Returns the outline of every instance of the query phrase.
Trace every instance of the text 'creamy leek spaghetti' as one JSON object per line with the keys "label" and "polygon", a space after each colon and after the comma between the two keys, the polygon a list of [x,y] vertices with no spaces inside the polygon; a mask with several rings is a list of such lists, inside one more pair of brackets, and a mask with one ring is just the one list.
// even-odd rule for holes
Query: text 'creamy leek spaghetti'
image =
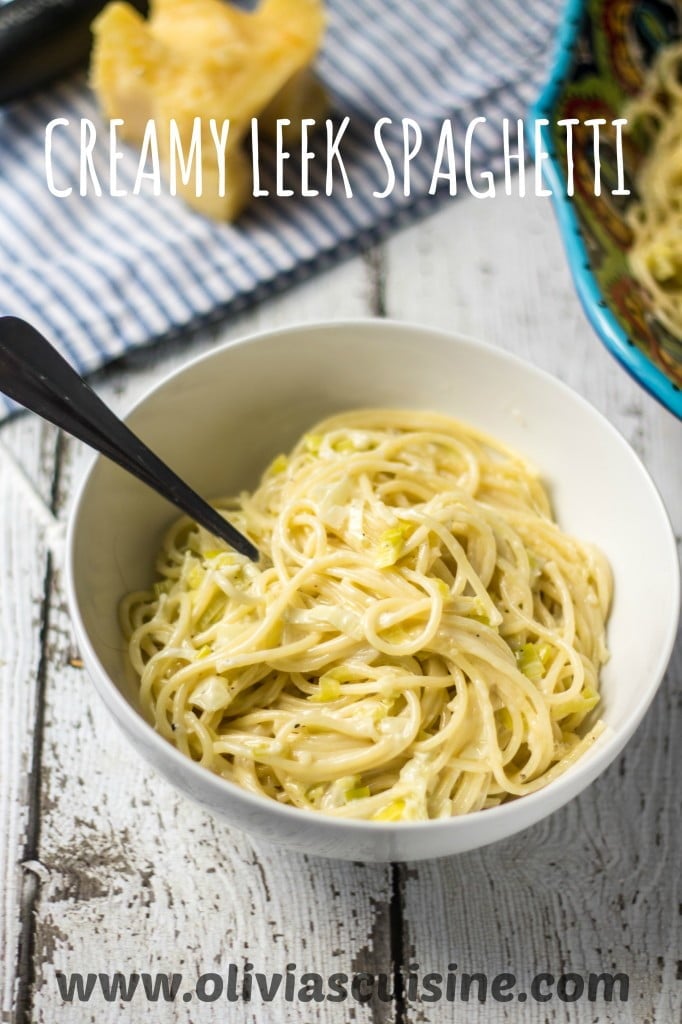
{"label": "text 'creamy leek spaghetti'", "polygon": [[628,253],[629,265],[634,275],[651,296],[653,312],[674,336],[682,340],[682,41],[662,48],[649,74],[642,93],[628,108],[628,118],[634,125],[643,120],[654,133],[650,151],[637,176],[638,199],[626,213],[634,237]]}
{"label": "text 'creamy leek spaghetti'", "polygon": [[189,757],[244,788],[288,804],[343,817],[393,821],[447,817],[489,807],[539,789],[565,770],[598,737],[601,723],[586,728],[585,720],[599,700],[598,671],[607,656],[604,635],[611,594],[610,570],[601,552],[564,534],[552,519],[547,495],[534,470],[501,445],[446,416],[409,411],[370,410],[345,413],[316,425],[288,456],[275,458],[254,493],[216,504],[264,553],[258,566],[230,550],[186,518],[169,531],[157,565],[161,578],[152,591],[130,594],[121,605],[131,662],[141,681],[141,704],[160,733]]}

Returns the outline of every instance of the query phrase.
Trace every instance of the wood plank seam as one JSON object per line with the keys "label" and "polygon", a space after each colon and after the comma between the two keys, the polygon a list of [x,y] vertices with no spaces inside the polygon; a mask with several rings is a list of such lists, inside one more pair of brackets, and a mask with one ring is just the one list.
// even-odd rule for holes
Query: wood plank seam
{"label": "wood plank seam", "polygon": [[377,247],[368,252],[365,258],[371,283],[370,302],[372,316],[385,318],[387,314],[386,299],[386,265],[385,248]]}
{"label": "wood plank seam", "polygon": [[403,971],[405,947],[404,886],[401,864],[391,863],[391,894],[389,922],[390,926],[390,947],[393,975],[393,991],[395,1010],[394,1024],[405,1024],[406,1018],[406,1010]]}
{"label": "wood plank seam", "polygon": [[24,869],[21,897],[21,927],[17,952],[16,973],[16,995],[14,1015],[14,1024],[31,1024],[32,994],[35,971],[34,953],[35,943],[35,913],[40,893],[40,879],[34,870],[26,869],[29,864],[37,861],[40,841],[41,771],[45,717],[45,692],[49,655],[50,604],[53,581],[53,558],[48,550],[46,565],[40,628],[40,656],[37,675],[34,729],[27,789],[28,816],[22,862]]}
{"label": "wood plank seam", "polygon": [[60,495],[61,475],[62,463],[64,454],[65,434],[60,428],[57,432],[55,445],[54,468],[51,485],[50,496],[50,511],[54,520],[61,523],[59,512],[60,512]]}
{"label": "wood plank seam", "polygon": [[30,768],[33,762],[34,727],[38,700],[36,694],[41,653],[41,620],[44,608],[47,536],[54,528],[49,512],[49,499],[54,469],[56,429],[33,417],[18,415],[3,425],[0,448],[0,469],[5,520],[2,592],[2,623],[7,635],[3,637],[2,686],[4,705],[2,774],[2,828],[0,832],[0,888],[3,898],[0,919],[0,947],[3,953],[0,984],[0,1019],[13,1022],[19,983],[17,975],[22,929],[25,919],[23,908],[30,896],[33,881],[28,875],[32,863],[24,859],[29,823]]}

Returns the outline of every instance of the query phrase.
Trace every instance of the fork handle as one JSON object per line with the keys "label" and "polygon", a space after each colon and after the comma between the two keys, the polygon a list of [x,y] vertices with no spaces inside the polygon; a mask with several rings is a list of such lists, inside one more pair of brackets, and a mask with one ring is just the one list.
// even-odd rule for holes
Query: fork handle
{"label": "fork handle", "polygon": [[27,322],[15,317],[0,317],[0,389],[9,397],[58,426],[103,454],[159,493],[215,535],[220,537],[242,554],[255,561],[260,555],[255,546],[192,489],[133,433],[106,405],[47,340]]}

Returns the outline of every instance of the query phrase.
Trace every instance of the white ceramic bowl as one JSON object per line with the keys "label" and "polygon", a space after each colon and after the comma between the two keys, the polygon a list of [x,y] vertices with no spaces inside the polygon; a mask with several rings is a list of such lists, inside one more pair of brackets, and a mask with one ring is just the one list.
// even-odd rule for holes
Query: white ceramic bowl
{"label": "white ceramic bowl", "polygon": [[149,585],[162,533],[177,514],[167,503],[103,458],[97,458],[75,502],[68,537],[68,596],[77,639],[88,670],[109,710],[137,750],[176,786],[211,812],[255,835],[311,853],[358,860],[411,860],[465,851],[504,838],[540,820],[584,789],[617,755],[640,722],[659,685],[672,650],[679,610],[679,570],[673,534],[662,501],[640,461],[613,427],[587,403],[560,382],[498,349],[416,326],[373,320],[298,327],[261,334],[214,350],[163,381],[139,403],[127,418],[132,428],[204,496],[222,495],[254,485],[265,465],[321,417],[343,409],[366,406],[415,407],[450,414],[479,427],[526,455],[540,468],[551,489],[561,527],[601,546],[610,560],[615,580],[614,604],[608,628],[611,657],[602,674],[602,716],[608,728],[595,746],[560,778],[541,791],[499,807],[448,820],[420,823],[350,822],[289,808],[249,794],[194,764],[161,738],[139,713],[135,685],[127,670],[117,618],[117,602],[129,590]]}

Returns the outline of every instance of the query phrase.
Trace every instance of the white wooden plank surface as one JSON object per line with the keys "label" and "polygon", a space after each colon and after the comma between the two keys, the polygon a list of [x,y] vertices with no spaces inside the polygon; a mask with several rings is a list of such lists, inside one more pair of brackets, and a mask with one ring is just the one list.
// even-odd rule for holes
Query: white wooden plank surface
{"label": "white wooden plank surface", "polygon": [[[82,671],[68,664],[74,655],[59,573],[59,528],[48,528],[56,568],[49,605],[38,847],[24,898],[33,950],[32,973],[22,977],[26,1003],[17,1010],[16,1023],[74,1021],[280,1021],[425,1021],[624,1022],[671,1024],[679,1013],[679,983],[674,980],[679,918],[675,857],[679,842],[679,771],[672,742],[681,676],[680,649],[666,685],[620,763],[562,812],[511,841],[464,857],[398,868],[315,861],[257,844],[211,821],[150,772],[117,734]],[[396,236],[370,260],[357,259],[261,306],[219,333],[220,338],[289,322],[376,312],[464,331],[506,347],[562,376],[608,415],[644,457],[682,534],[680,474],[682,426],[637,388],[598,344],[585,321],[569,280],[548,202],[528,198],[487,203],[461,199],[418,226]],[[455,960],[462,971],[514,971],[525,984],[536,971],[623,970],[631,973],[631,1004],[475,1004],[329,1005],[311,1010],[304,1004],[151,1004],[137,999],[127,1007],[99,1000],[66,1006],[58,996],[55,971],[175,970],[194,975],[250,959],[262,970],[281,970],[290,961],[314,971],[392,971],[392,954],[436,972]],[[50,503],[63,523],[85,456],[67,442],[54,476],[50,436],[26,419],[0,432],[24,473],[6,470],[0,568],[13,618],[0,621],[9,666],[0,666],[10,717],[3,720],[3,765],[8,764],[10,788],[3,787],[3,838],[4,1018],[10,1020],[18,954],[18,874],[29,806],[24,773],[36,716],[29,692],[41,655],[35,612],[41,601],[45,556],[38,537]],[[149,353],[137,353],[98,377],[97,384],[111,403],[123,409],[164,372],[214,343],[205,335]],[[8,527],[20,520],[25,544],[21,555]]]}

